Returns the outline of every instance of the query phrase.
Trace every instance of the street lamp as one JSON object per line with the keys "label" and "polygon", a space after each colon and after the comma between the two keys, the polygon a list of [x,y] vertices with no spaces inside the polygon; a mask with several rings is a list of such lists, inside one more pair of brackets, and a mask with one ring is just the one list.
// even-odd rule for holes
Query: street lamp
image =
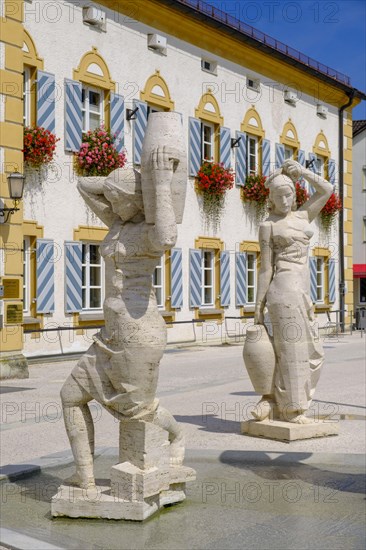
{"label": "street lamp", "polygon": [[3,223],[7,223],[10,215],[11,215],[20,209],[17,206],[23,195],[24,183],[25,176],[17,172],[13,172],[7,176],[8,183],[9,187],[9,191],[10,199],[14,200],[13,201],[14,205],[12,208],[3,207],[5,208],[0,208],[0,217],[5,217]]}

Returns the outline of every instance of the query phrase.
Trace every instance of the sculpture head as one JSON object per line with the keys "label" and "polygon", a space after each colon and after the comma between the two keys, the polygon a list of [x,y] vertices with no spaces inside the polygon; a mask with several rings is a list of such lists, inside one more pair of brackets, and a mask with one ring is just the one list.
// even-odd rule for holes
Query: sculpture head
{"label": "sculpture head", "polygon": [[141,185],[141,176],[139,172],[130,167],[126,168],[120,168],[115,170],[105,179],[104,186],[104,194],[106,198],[111,204],[113,212],[121,217],[122,221],[126,222],[131,219],[140,212],[143,212],[143,205]]}
{"label": "sculpture head", "polygon": [[287,215],[291,210],[293,211],[297,210],[296,199],[296,192],[294,183],[289,177],[283,174],[276,174],[269,177],[266,181],[266,187],[269,188],[269,209],[276,214],[283,215]]}

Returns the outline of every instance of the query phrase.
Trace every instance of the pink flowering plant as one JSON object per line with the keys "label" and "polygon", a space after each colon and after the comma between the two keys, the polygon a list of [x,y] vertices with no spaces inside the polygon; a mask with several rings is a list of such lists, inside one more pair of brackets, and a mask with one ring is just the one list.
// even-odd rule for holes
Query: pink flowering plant
{"label": "pink flowering plant", "polygon": [[24,147],[22,151],[24,156],[24,160],[30,167],[39,169],[44,165],[46,165],[53,161],[57,142],[59,141],[55,134],[44,128],[39,126],[32,127],[24,127]]}
{"label": "pink flowering plant", "polygon": [[80,176],[108,176],[112,171],[125,165],[126,161],[126,156],[124,152],[119,153],[115,146],[115,138],[103,125],[94,130],[83,133],[81,146],[79,152],[75,154],[75,167],[76,173]]}
{"label": "pink flowering plant", "polygon": [[267,201],[269,193],[269,189],[265,187],[266,176],[262,176],[253,174],[247,176],[245,184],[241,190],[241,197],[243,202],[248,203],[255,206],[256,211],[256,215],[257,221],[261,220],[264,216],[266,212],[267,208]]}

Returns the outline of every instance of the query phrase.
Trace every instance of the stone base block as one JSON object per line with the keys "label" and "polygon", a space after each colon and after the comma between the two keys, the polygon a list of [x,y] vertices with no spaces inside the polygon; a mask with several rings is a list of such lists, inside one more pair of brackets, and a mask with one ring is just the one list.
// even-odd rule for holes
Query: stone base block
{"label": "stone base block", "polygon": [[71,486],[61,485],[57,494],[51,499],[51,513],[53,517],[60,517],[65,516],[73,518],[98,518],[105,519],[143,521],[159,510],[160,506],[159,499],[159,495],[141,502],[124,500],[110,494],[110,487],[104,486],[96,486],[96,488],[86,490]]}
{"label": "stone base block", "polygon": [[111,467],[111,486],[104,486],[98,485],[94,488],[84,489],[67,485],[61,485],[57,493],[51,500],[51,513],[53,517],[65,516],[75,518],[91,518],[118,519],[138,521],[142,521],[149,517],[165,506],[181,502],[186,498],[185,487],[187,481],[193,481],[196,477],[195,472],[192,468],[181,466],[173,466],[167,471],[160,471],[156,468],[144,471],[140,470],[130,463],[124,463]]}
{"label": "stone base block", "polygon": [[288,422],[267,420],[263,421],[250,420],[241,423],[241,433],[252,436],[289,442],[297,440],[331,436],[332,435],[338,435],[338,424],[325,422],[315,422],[307,424],[297,424]]}

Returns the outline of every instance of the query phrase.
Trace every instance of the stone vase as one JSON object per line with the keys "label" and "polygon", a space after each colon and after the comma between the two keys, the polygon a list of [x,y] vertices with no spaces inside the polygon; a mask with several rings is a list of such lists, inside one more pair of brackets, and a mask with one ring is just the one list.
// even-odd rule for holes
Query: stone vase
{"label": "stone vase", "polygon": [[264,325],[257,324],[248,328],[246,332],[246,338],[243,350],[243,358],[249,377],[256,392],[262,395],[268,395],[273,393],[273,383],[276,359],[272,341]]}
{"label": "stone vase", "polygon": [[151,176],[151,157],[152,151],[158,147],[166,147],[174,150],[174,158],[180,161],[174,164],[174,171],[172,183],[172,194],[173,206],[177,223],[182,224],[186,192],[187,180],[187,161],[186,148],[181,115],[175,112],[159,112],[150,114],[143,143],[141,158],[142,189],[145,215],[147,223],[155,223],[155,196],[152,177]]}

